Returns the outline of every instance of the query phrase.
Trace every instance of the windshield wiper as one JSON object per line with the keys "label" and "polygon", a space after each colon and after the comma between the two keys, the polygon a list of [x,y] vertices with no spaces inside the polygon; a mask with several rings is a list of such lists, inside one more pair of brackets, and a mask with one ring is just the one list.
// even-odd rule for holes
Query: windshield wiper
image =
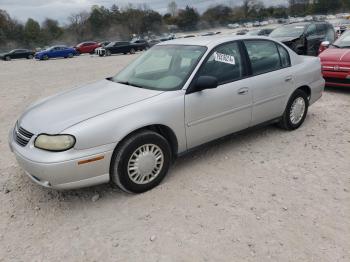
{"label": "windshield wiper", "polygon": [[144,88],[144,87],[137,85],[129,83],[131,82],[125,81],[117,81],[117,83],[118,83],[131,86],[140,88]]}

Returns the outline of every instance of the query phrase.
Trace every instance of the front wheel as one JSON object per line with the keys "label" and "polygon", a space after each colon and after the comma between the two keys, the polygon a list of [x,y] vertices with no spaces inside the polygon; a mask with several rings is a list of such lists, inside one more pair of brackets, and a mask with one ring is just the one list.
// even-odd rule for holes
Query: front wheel
{"label": "front wheel", "polygon": [[286,108],[282,118],[279,123],[281,127],[287,130],[294,130],[300,127],[304,121],[306,117],[308,111],[309,101],[307,95],[304,91],[300,90],[296,90],[292,95],[289,100]]}
{"label": "front wheel", "polygon": [[162,136],[156,132],[145,130],[135,134],[126,139],[117,149],[112,158],[111,165],[111,181],[123,190],[127,192],[140,193],[147,191],[158,185],[167,174],[171,161],[171,150],[168,141]]}
{"label": "front wheel", "polygon": [[136,52],[134,48],[133,47],[130,51],[130,54],[135,54]]}
{"label": "front wheel", "polygon": [[10,56],[6,56],[5,59],[6,61],[10,61],[11,59],[11,57]]}
{"label": "front wheel", "polygon": [[34,56],[32,55],[30,55],[26,58],[29,59],[33,59]]}
{"label": "front wheel", "polygon": [[74,55],[71,53],[69,53],[68,56],[68,58],[73,58]]}
{"label": "front wheel", "polygon": [[41,58],[44,60],[48,60],[49,58],[49,56],[47,55],[45,55]]}

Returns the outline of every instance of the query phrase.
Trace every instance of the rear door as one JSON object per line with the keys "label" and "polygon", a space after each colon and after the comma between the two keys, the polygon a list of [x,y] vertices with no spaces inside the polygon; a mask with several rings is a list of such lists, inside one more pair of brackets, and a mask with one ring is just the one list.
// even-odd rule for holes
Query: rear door
{"label": "rear door", "polygon": [[216,47],[208,56],[194,78],[193,83],[200,76],[212,76],[218,79],[219,85],[217,88],[204,90],[192,93],[188,92],[185,96],[185,119],[188,148],[191,148],[220,137],[249,127],[251,122],[252,104],[252,97],[250,89],[250,79],[247,79],[246,62],[242,53],[242,47],[241,43],[236,41]]}
{"label": "rear door", "polygon": [[286,49],[281,45],[269,40],[262,40],[245,40],[244,42],[250,62],[251,74],[250,83],[253,100],[252,119],[252,126],[280,117],[284,113],[285,101],[290,89],[294,86],[294,81],[290,71],[290,58]]}

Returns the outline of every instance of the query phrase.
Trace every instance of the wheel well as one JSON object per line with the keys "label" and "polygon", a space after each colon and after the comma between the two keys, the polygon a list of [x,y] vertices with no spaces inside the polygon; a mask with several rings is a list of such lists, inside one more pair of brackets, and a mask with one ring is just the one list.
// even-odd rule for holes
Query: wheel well
{"label": "wheel well", "polygon": [[311,95],[311,91],[310,87],[306,86],[302,86],[297,89],[300,90],[304,91],[307,95],[307,96],[310,100]]}
{"label": "wheel well", "polygon": [[151,125],[140,128],[130,133],[125,137],[122,140],[122,141],[126,139],[128,137],[142,130],[150,130],[155,132],[161,135],[169,142],[172,152],[173,157],[176,157],[178,150],[178,143],[177,138],[175,134],[172,129],[167,126],[159,124],[154,124],[156,125]]}

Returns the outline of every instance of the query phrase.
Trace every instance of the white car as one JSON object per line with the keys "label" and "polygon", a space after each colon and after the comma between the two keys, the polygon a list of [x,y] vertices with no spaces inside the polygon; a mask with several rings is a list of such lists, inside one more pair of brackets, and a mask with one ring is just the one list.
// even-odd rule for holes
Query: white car
{"label": "white car", "polygon": [[33,181],[43,186],[59,189],[68,189],[94,185],[111,181],[125,191],[138,193],[146,191],[158,185],[165,176],[171,163],[177,156],[203,144],[229,134],[262,124],[276,123],[288,130],[298,129],[305,120],[309,106],[321,97],[325,82],[322,76],[319,58],[299,56],[283,44],[269,38],[252,36],[209,36],[167,41],[156,45],[136,59],[116,76],[65,92],[36,103],[27,109],[10,132],[9,144],[19,163]]}

